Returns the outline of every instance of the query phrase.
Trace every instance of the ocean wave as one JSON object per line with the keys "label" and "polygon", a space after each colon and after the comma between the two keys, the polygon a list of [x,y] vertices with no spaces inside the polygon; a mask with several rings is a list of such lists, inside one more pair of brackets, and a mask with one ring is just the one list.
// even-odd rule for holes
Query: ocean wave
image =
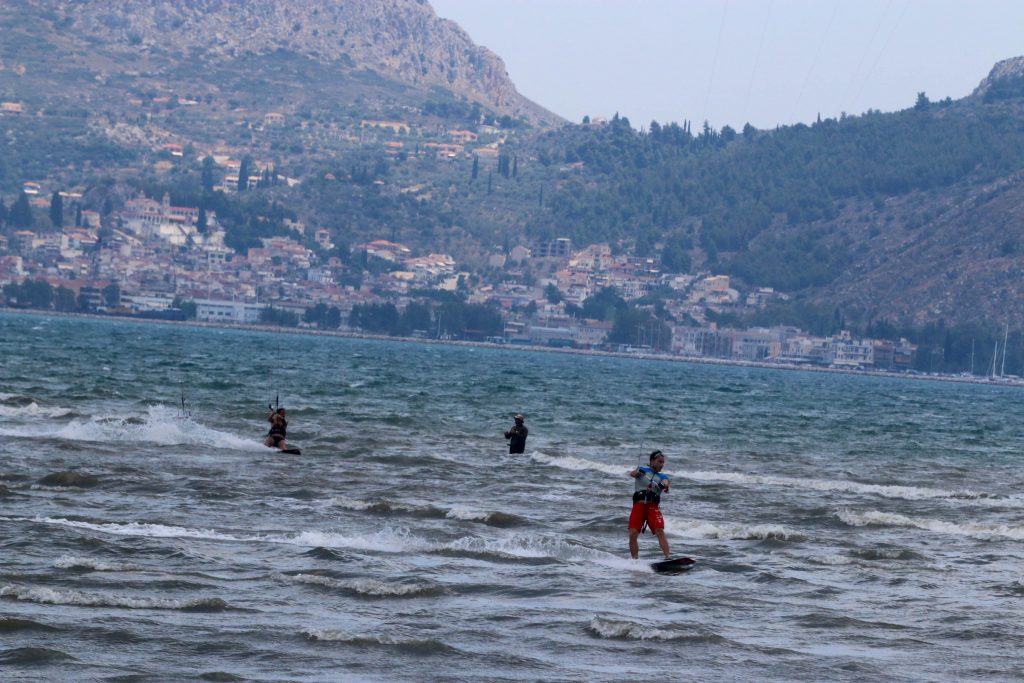
{"label": "ocean wave", "polygon": [[201,425],[189,417],[183,417],[174,409],[167,406],[149,406],[146,415],[140,418],[135,416],[82,419],[77,419],[65,424],[35,424],[0,428],[0,436],[35,438],[52,438],[73,441],[107,443],[152,443],[160,445],[200,445],[223,449],[251,451],[260,451],[266,448],[258,438],[246,439]]}
{"label": "ocean wave", "polygon": [[422,654],[444,654],[458,652],[453,648],[438,640],[427,638],[407,638],[384,635],[354,633],[346,631],[326,629],[308,629],[302,632],[309,640],[318,641],[337,642],[359,646],[382,646]]}
{"label": "ocean wave", "polygon": [[982,540],[994,540],[1003,539],[1024,540],[1024,525],[992,525],[969,522],[949,522],[935,519],[910,517],[898,514],[873,510],[864,512],[855,512],[848,510],[840,510],[835,514],[839,519],[850,526],[862,527],[871,525],[905,527],[941,533],[966,536]]}
{"label": "ocean wave", "polygon": [[587,630],[603,639],[632,640],[680,641],[715,642],[726,642],[725,638],[709,631],[689,631],[661,628],[645,623],[640,623],[622,619],[614,619],[598,616],[594,616],[588,625]]}
{"label": "ocean wave", "polygon": [[54,562],[53,566],[57,568],[68,569],[107,572],[119,572],[138,571],[142,569],[137,566],[124,563],[108,562],[95,559],[64,555],[59,558]]}
{"label": "ocean wave", "polygon": [[382,514],[398,513],[427,518],[446,518],[467,521],[477,521],[491,526],[506,527],[524,524],[526,519],[511,513],[474,509],[467,506],[457,505],[447,508],[430,505],[420,505],[383,500],[375,501],[364,501],[345,499],[335,497],[327,501],[330,505],[356,511],[364,511]]}
{"label": "ocean wave", "polygon": [[468,521],[476,521],[490,526],[503,527],[519,526],[527,523],[525,519],[515,514],[498,511],[490,511],[475,509],[464,506],[453,506],[445,515],[447,518]]}
{"label": "ocean wave", "polygon": [[354,592],[361,595],[373,597],[417,597],[444,593],[444,587],[434,582],[416,580],[401,582],[387,582],[374,579],[361,578],[353,579],[343,579],[313,574],[295,574],[288,577],[296,582],[346,590]]}
{"label": "ocean wave", "polygon": [[33,418],[56,418],[80,415],[72,409],[59,407],[41,407],[34,401],[26,405],[18,406],[10,406],[0,405],[0,417],[18,418],[22,417]]}
{"label": "ocean wave", "polygon": [[4,633],[26,631],[55,631],[60,630],[55,627],[30,620],[4,616],[0,618],[0,633]]}
{"label": "ocean wave", "polygon": [[745,485],[793,487],[821,491],[872,494],[884,497],[911,500],[946,499],[991,499],[1003,504],[1008,501],[1004,498],[969,490],[951,490],[911,486],[873,484],[840,480],[827,480],[751,474],[734,472],[700,471],[686,471],[675,473],[681,477],[698,481],[721,481]]}
{"label": "ocean wave", "polygon": [[60,518],[36,517],[34,518],[5,518],[11,521],[23,521],[47,524],[94,531],[121,536],[160,538],[192,538],[231,541],[243,541],[248,539],[210,530],[195,529],[166,525],[134,522],[122,523],[94,523]]}
{"label": "ocean wave", "polygon": [[666,517],[665,533],[689,538],[747,540],[772,540],[793,541],[806,539],[806,535],[779,525],[769,524],[725,524],[701,520],[682,520]]}
{"label": "ocean wave", "polygon": [[76,658],[62,651],[54,649],[41,647],[21,647],[0,651],[0,664],[7,665],[44,665],[57,662],[70,661],[77,661]]}
{"label": "ocean wave", "polygon": [[328,548],[335,547],[396,553],[434,550],[438,546],[417,537],[407,530],[386,528],[368,534],[346,535],[328,531],[307,531],[245,535],[228,534],[209,529],[195,529],[168,525],[137,522],[117,523],[98,523],[47,517],[21,518],[17,517],[0,517],[0,520],[40,523],[99,532],[120,536],[159,538],[186,538],[249,543],[269,543]]}
{"label": "ocean wave", "polygon": [[636,465],[615,465],[598,462],[573,456],[551,456],[538,451],[534,451],[529,454],[529,458],[535,462],[573,471],[584,470],[593,470],[616,476],[624,476]]}
{"label": "ocean wave", "polygon": [[70,590],[44,587],[30,587],[6,585],[0,588],[0,597],[45,604],[97,607],[121,607],[133,609],[152,609],[175,610],[194,612],[210,612],[228,610],[230,605],[218,598],[204,598],[189,600],[178,600],[158,598],[137,598],[105,594],[93,594]]}

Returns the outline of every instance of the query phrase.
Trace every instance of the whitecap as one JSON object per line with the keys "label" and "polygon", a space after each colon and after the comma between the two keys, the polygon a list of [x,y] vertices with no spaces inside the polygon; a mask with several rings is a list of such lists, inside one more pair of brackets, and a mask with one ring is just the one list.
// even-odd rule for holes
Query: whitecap
{"label": "whitecap", "polygon": [[873,494],[885,497],[912,500],[943,499],[973,499],[990,497],[984,494],[969,490],[949,490],[923,487],[873,484],[839,480],[827,480],[741,473],[736,472],[698,471],[677,472],[677,476],[698,481],[721,481],[745,485],[793,487],[821,491]]}
{"label": "whitecap", "polygon": [[312,574],[296,574],[289,577],[293,581],[300,583],[310,584],[353,591],[362,595],[377,597],[392,597],[421,595],[438,592],[443,589],[437,584],[425,581],[395,582],[387,582],[369,578],[343,579]]}
{"label": "whitecap", "polygon": [[967,536],[983,540],[993,540],[1005,538],[1016,540],[1024,540],[1024,525],[993,525],[970,522],[959,523],[927,518],[918,518],[874,510],[855,512],[848,510],[840,510],[835,515],[847,525],[860,527],[872,525],[905,527],[948,534]]}
{"label": "whitecap", "polygon": [[73,569],[97,571],[110,571],[114,572],[137,571],[140,567],[124,563],[108,562],[91,558],[86,558],[68,555],[63,555],[54,562],[53,566],[57,568],[66,569]]}
{"label": "whitecap", "polygon": [[659,628],[648,623],[643,624],[626,620],[594,616],[588,625],[587,629],[599,637],[609,639],[644,640],[654,640],[665,641],[686,639],[700,636],[700,634],[692,634],[680,631]]}
{"label": "whitecap", "polygon": [[696,539],[766,540],[801,540],[807,537],[804,534],[780,525],[772,524],[731,524],[692,519],[677,519],[665,517],[665,530],[667,534]]}
{"label": "whitecap", "polygon": [[262,441],[242,438],[230,433],[213,429],[197,423],[190,417],[183,417],[176,410],[166,406],[150,406],[140,423],[138,416],[126,416],[107,418],[76,419],[61,425],[35,425],[0,428],[0,436],[38,438],[54,438],[76,441],[109,443],[114,442],[142,442],[163,445],[201,445],[216,448],[237,450],[258,451],[265,449]]}
{"label": "whitecap", "polygon": [[159,609],[201,611],[219,611],[227,608],[227,603],[217,598],[208,598],[188,600],[178,600],[158,598],[141,598],[104,594],[93,594],[70,590],[44,587],[30,587],[6,585],[0,588],[0,597],[8,597],[23,601],[47,604],[79,606],[112,607],[121,607],[137,609]]}
{"label": "whitecap", "polygon": [[34,401],[26,405],[18,406],[8,406],[0,405],[0,417],[6,417],[17,418],[21,417],[36,418],[53,418],[64,417],[76,413],[72,409],[60,407],[43,407]]}
{"label": "whitecap", "polygon": [[530,452],[530,459],[541,464],[553,466],[563,469],[576,471],[583,470],[594,470],[615,476],[624,476],[636,465],[624,466],[607,464],[573,456],[551,456],[538,451]]}

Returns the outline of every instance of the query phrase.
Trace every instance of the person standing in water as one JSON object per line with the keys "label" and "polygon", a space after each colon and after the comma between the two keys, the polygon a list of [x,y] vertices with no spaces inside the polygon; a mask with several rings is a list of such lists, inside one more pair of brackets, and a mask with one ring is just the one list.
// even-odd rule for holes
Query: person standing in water
{"label": "person standing in water", "polygon": [[522,454],[525,450],[525,445],[528,434],[528,429],[524,423],[524,415],[518,414],[513,417],[515,423],[509,430],[504,433],[504,437],[509,440],[509,454]]}
{"label": "person standing in water", "polygon": [[633,496],[633,505],[629,519],[628,529],[629,533],[629,548],[632,559],[638,559],[639,552],[638,538],[644,528],[649,527],[651,533],[657,536],[660,547],[666,559],[670,556],[669,544],[664,532],[664,520],[659,508],[661,494],[669,492],[669,477],[661,473],[666,459],[660,450],[655,450],[649,454],[649,466],[638,466],[628,473],[635,481],[635,490]]}
{"label": "person standing in water", "polygon": [[268,417],[270,428],[266,437],[265,442],[266,446],[284,450],[288,448],[286,440],[287,422],[284,408],[279,408],[275,411],[272,411]]}

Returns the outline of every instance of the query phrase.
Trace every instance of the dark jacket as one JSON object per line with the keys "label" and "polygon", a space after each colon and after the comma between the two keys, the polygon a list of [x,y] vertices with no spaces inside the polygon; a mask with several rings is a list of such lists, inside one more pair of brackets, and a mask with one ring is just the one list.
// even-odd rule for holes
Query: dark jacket
{"label": "dark jacket", "polygon": [[518,423],[509,430],[504,433],[505,439],[509,439],[509,454],[522,454],[525,450],[525,445],[528,434],[528,429],[524,424]]}

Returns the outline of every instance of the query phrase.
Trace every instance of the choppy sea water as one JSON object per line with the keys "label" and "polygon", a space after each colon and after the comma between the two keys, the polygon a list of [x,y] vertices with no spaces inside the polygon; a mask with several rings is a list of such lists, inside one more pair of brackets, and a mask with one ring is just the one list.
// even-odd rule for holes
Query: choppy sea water
{"label": "choppy sea water", "polygon": [[[0,679],[82,681],[248,680],[252,681],[537,680],[1003,680],[1023,677],[1024,541],[1024,393],[1009,388],[607,358],[71,319],[0,315]],[[654,447],[665,451],[674,488],[662,503],[673,552],[699,560],[687,575],[656,576],[645,562],[660,557],[654,537],[641,538],[642,563],[628,559],[626,524],[633,482],[624,473]],[[261,446],[266,406],[276,398],[289,410],[289,439],[304,455],[282,456]],[[515,412],[524,412],[531,431],[525,456],[508,456],[501,435]]]}

